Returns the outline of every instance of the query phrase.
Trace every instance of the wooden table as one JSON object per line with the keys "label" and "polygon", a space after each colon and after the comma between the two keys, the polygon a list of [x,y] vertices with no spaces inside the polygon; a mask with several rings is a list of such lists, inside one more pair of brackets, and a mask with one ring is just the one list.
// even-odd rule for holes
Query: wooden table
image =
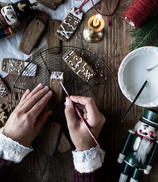
{"label": "wooden table", "polygon": [[[111,22],[111,26],[109,28],[107,24],[108,20],[107,17],[104,17],[105,22],[104,35],[103,39],[99,43],[93,44],[87,43],[83,38],[82,33],[84,28],[87,24],[88,20],[91,16],[96,14],[94,7],[86,13],[81,24],[71,39],[67,42],[62,42],[62,45],[81,47],[87,49],[101,58],[107,65],[113,73],[116,79],[119,66],[124,57],[129,53],[128,46],[131,44],[132,40],[128,32],[133,28],[125,22],[122,17],[123,14],[133,2],[133,0],[128,0],[126,1],[120,1],[118,8],[112,17],[110,18]],[[12,172],[7,181],[8,182],[16,181],[17,182],[72,182],[72,159],[71,152],[69,152],[65,155],[55,155],[52,157],[47,157],[42,154],[40,150],[35,149],[35,151],[26,156],[22,162]],[[126,99],[121,92],[121,114],[118,120],[116,120],[115,127],[111,132],[110,136],[106,136],[106,132],[112,129],[112,127],[109,120],[107,120],[103,129],[102,134],[102,138],[100,138],[101,146],[106,152],[105,161],[106,167],[105,171],[106,175],[105,181],[113,182],[117,182],[122,169],[122,165],[118,164],[117,161],[118,155],[121,150],[125,140],[127,134],[129,129],[133,128],[135,124],[138,120],[143,114],[144,108],[134,105],[126,119],[123,124],[120,122],[131,103]],[[143,174],[139,182],[158,182],[158,176],[157,172],[158,168],[158,157],[155,162],[151,171],[150,175]],[[17,76],[8,75],[5,79],[9,86],[11,88]],[[112,12],[116,5],[117,0],[107,0],[110,12]],[[107,14],[107,10],[103,1],[96,6],[98,10]],[[5,100],[0,100],[3,102]]]}

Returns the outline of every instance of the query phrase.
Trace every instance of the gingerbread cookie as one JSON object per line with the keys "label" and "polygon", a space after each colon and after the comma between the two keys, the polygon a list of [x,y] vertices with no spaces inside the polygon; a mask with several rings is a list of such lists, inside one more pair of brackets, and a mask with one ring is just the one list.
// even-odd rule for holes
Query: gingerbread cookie
{"label": "gingerbread cookie", "polygon": [[68,15],[66,17],[63,21],[59,27],[56,32],[56,35],[60,40],[65,41],[69,40],[79,25],[82,19],[83,15],[83,14],[84,13],[80,12],[77,14],[76,15],[77,8],[73,7],[75,8],[72,8]]}
{"label": "gingerbread cookie", "polygon": [[52,102],[56,103],[60,103],[62,99],[63,89],[60,83],[61,81],[63,85],[64,81],[64,72],[57,71],[53,71],[51,74],[50,81],[50,89],[52,90],[53,94],[52,98]]}
{"label": "gingerbread cookie", "polygon": [[55,35],[55,33],[61,22],[59,20],[55,20],[51,19],[48,21],[46,33],[46,48],[47,48],[49,53],[52,54],[56,54],[60,52],[60,48],[53,49],[49,49],[55,47],[60,46],[60,41],[61,43],[60,39],[58,39]]}
{"label": "gingerbread cookie", "polygon": [[96,73],[95,72],[82,57],[78,56],[76,52],[72,50],[70,50],[64,54],[62,58],[63,58],[63,59],[68,65],[79,77],[83,79],[83,80],[88,82]]}
{"label": "gingerbread cookie", "polygon": [[37,0],[40,4],[44,5],[44,6],[53,10],[56,10],[58,7],[62,2],[62,0]]}
{"label": "gingerbread cookie", "polygon": [[41,148],[43,153],[48,156],[52,156],[56,149],[60,134],[61,130],[61,124],[58,123],[53,121],[49,121],[46,127],[44,135],[42,144],[42,148]]}
{"label": "gingerbread cookie", "polygon": [[45,28],[46,24],[42,21],[36,18],[32,20],[26,29],[19,44],[19,51],[20,51],[25,54],[29,55],[39,40],[40,37]]}
{"label": "gingerbread cookie", "polygon": [[69,141],[64,133],[65,132],[62,132],[59,140],[58,147],[57,148],[60,153],[64,153],[71,149],[71,145]]}
{"label": "gingerbread cookie", "polygon": [[4,97],[4,96],[8,95],[9,91],[10,92],[8,88],[2,78],[0,76],[0,97]]}
{"label": "gingerbread cookie", "polygon": [[5,125],[5,121],[9,118],[6,116],[6,114],[3,108],[3,104],[0,104],[0,125],[3,126]]}
{"label": "gingerbread cookie", "polygon": [[[42,11],[35,9],[33,12],[33,13],[30,18],[29,17],[28,23],[26,27],[27,28],[29,24],[30,24],[32,20],[36,18],[40,20],[46,25],[48,21],[49,15],[46,13]],[[43,31],[38,41],[34,47],[37,48],[40,44],[44,36],[45,32],[46,31]],[[46,29],[46,26],[45,27]]]}
{"label": "gingerbread cookie", "polygon": [[27,68],[23,71],[22,75],[25,76],[35,76],[37,69],[37,65],[33,64],[34,63],[25,62],[20,60],[12,59],[5,58],[5,60],[4,58],[2,62],[1,69],[2,71],[8,73],[15,75],[19,75],[23,69],[27,66]]}

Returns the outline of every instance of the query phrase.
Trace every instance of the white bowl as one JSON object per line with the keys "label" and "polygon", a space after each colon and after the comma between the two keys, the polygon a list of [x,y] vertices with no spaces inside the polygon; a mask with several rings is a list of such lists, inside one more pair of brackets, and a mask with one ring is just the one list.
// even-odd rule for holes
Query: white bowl
{"label": "white bowl", "polygon": [[158,47],[150,46],[146,46],[137,49],[128,54],[123,60],[119,68],[118,75],[118,82],[121,90],[125,97],[132,102],[136,96],[142,86],[147,79],[149,81],[145,87],[135,103],[136,105],[144,107],[157,107],[158,105],[158,67],[154,68],[151,72],[147,71],[147,69],[152,67],[158,64]]}

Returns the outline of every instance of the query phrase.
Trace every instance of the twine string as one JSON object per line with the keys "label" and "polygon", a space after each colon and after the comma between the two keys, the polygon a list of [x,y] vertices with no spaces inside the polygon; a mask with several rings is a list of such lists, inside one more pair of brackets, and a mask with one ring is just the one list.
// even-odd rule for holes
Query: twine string
{"label": "twine string", "polygon": [[127,23],[128,22],[132,21],[134,24],[134,25],[136,28],[140,26],[154,10],[158,5],[158,0],[135,0],[133,3],[127,10],[123,15],[123,18],[126,18]]}
{"label": "twine string", "polygon": [[[115,8],[111,14],[110,14],[108,6],[105,0],[103,0],[106,6],[108,13],[107,15],[104,14],[99,12],[95,6],[93,0],[91,0],[93,6],[97,13],[103,16],[108,16],[108,26],[110,26],[110,16],[113,15],[117,8],[120,0],[118,0]],[[90,0],[84,0],[80,7],[79,8],[77,12],[76,10],[76,14],[77,14],[81,11],[82,7]]]}

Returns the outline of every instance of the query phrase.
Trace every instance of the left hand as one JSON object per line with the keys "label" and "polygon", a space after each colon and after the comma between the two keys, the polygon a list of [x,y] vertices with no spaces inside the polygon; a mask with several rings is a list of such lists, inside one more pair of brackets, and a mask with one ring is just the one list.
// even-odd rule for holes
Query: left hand
{"label": "left hand", "polygon": [[9,137],[13,140],[16,141],[22,145],[28,147],[37,135],[39,132],[41,128],[47,120],[48,116],[53,112],[51,110],[47,111],[41,115],[41,116],[37,121],[36,119],[40,113],[44,108],[52,96],[52,91],[49,91],[49,87],[47,86],[43,88],[43,84],[39,84],[36,88],[35,87],[31,93],[30,90],[27,90],[22,97],[21,101],[12,113],[9,118],[5,126],[4,125],[3,134],[8,137]]}

